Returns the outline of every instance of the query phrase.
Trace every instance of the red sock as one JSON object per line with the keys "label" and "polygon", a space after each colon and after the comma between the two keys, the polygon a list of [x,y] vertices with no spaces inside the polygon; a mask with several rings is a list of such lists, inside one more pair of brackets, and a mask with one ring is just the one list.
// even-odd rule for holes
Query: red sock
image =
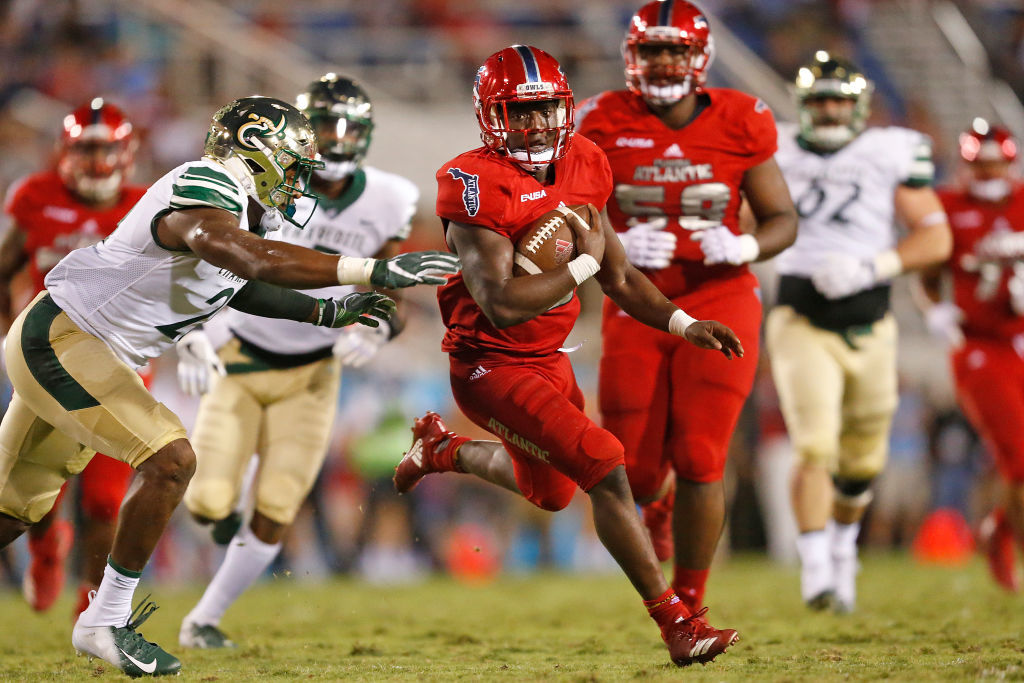
{"label": "red sock", "polygon": [[709,569],[689,569],[678,567],[674,569],[672,585],[676,593],[691,612],[696,612],[702,606]]}
{"label": "red sock", "polygon": [[688,617],[691,613],[670,587],[660,596],[652,600],[642,601],[650,614],[664,634],[667,628],[676,622],[679,617]]}
{"label": "red sock", "polygon": [[438,454],[438,462],[450,471],[465,472],[459,465],[457,459],[457,450],[464,444],[472,439],[449,432],[449,435],[445,444]]}

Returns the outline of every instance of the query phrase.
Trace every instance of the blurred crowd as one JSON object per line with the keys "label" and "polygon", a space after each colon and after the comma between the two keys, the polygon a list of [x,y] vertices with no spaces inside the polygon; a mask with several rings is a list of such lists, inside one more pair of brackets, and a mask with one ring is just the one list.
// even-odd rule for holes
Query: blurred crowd
{"label": "blurred crowd", "polygon": [[[553,517],[506,493],[454,477],[429,478],[408,497],[393,494],[390,471],[408,445],[412,417],[430,408],[447,415],[454,430],[482,436],[451,404],[446,360],[439,347],[442,332],[433,292],[420,289],[408,295],[409,327],[366,368],[345,371],[330,457],[274,568],[301,578],[349,571],[373,581],[409,580],[443,569],[472,580],[490,576],[500,569],[606,570],[614,567],[590,526],[586,496],[578,496],[569,513]],[[0,9],[0,137],[7,153],[0,155],[0,192],[18,177],[48,166],[57,132],[54,115],[101,93],[121,105],[142,131],[135,178],[145,184],[181,161],[198,158],[212,103],[246,93],[212,92],[213,75],[188,102],[174,86],[171,31],[121,3],[104,0],[9,0]],[[621,29],[637,6],[635,0],[379,0],[375,2],[307,0],[289,2],[226,0],[222,3],[275,35],[305,48],[315,59],[339,68],[408,67],[418,73],[435,64],[437,79],[453,80],[462,94],[481,59],[498,47],[532,35],[560,58],[572,81],[597,62],[616,63],[603,87],[619,87]],[[892,437],[890,466],[880,481],[864,537],[867,543],[888,547],[908,545],[931,509],[954,508],[973,524],[981,516],[993,466],[975,434],[954,407],[953,398],[907,377]],[[861,65],[878,86],[872,123],[894,122],[928,132],[934,128],[924,107],[903,98],[863,39],[863,26],[873,0],[710,0],[704,5],[787,81],[813,50],[824,48],[847,54]],[[786,493],[791,457],[769,372],[764,368],[735,437],[729,477],[732,500],[728,536],[733,550],[767,550],[782,561],[794,561],[794,529]],[[985,41],[994,71],[1024,94],[1024,14],[1016,2],[959,2]],[[157,579],[190,583],[207,577],[219,557],[206,532],[181,514],[163,541],[149,572]],[[584,290],[584,314],[568,345],[584,344],[571,358],[590,405],[595,406],[600,291]],[[189,424],[196,405],[177,391],[173,356],[157,362],[155,394]],[[426,194],[408,248],[438,246],[440,234]],[[13,586],[24,567],[24,549],[0,556],[0,577]],[[394,97],[429,98],[429,88],[401,91],[384,83],[372,83]],[[375,164],[401,173],[398,159]]]}

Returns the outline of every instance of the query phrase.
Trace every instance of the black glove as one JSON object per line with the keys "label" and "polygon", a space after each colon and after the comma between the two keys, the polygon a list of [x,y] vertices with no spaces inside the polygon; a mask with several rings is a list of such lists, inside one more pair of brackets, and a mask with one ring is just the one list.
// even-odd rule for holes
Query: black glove
{"label": "black glove", "polygon": [[448,280],[445,276],[459,271],[460,265],[458,257],[454,254],[438,251],[422,251],[400,254],[388,259],[377,260],[374,264],[370,280],[371,285],[388,289],[404,288],[420,284],[443,285]]}
{"label": "black glove", "polygon": [[373,292],[369,293],[352,293],[337,299],[318,299],[319,308],[319,315],[316,324],[322,326],[336,328],[358,323],[372,327],[379,327],[380,320],[387,321],[397,308],[395,302],[384,294]]}

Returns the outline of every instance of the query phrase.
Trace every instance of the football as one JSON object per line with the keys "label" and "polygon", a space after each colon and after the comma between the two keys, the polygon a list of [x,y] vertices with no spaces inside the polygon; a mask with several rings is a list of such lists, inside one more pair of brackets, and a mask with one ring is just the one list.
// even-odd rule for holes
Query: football
{"label": "football", "polygon": [[568,223],[569,220],[578,220],[588,225],[594,225],[597,219],[590,205],[559,206],[546,213],[532,223],[527,231],[516,243],[513,271],[514,275],[535,274],[546,272],[563,265],[577,256],[574,234]]}

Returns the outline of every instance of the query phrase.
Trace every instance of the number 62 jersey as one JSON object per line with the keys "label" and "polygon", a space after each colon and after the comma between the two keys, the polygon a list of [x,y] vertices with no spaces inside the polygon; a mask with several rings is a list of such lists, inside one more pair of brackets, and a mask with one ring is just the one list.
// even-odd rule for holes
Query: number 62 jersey
{"label": "number 62 jersey", "polygon": [[802,147],[796,124],[780,124],[779,129],[779,148],[775,158],[784,176],[800,218],[796,243],[775,258],[774,263],[779,274],[809,278],[829,252],[839,252],[863,259],[868,259],[895,245],[894,214],[894,193],[898,186],[922,187],[931,184],[934,172],[929,138],[918,131],[897,127],[870,127],[844,146],[831,154],[819,154]]}
{"label": "number 62 jersey", "polygon": [[604,92],[582,103],[577,110],[577,131],[598,144],[607,156],[614,176],[615,190],[608,204],[608,215],[615,230],[622,233],[640,222],[652,223],[676,234],[677,244],[672,263],[665,269],[643,271],[663,293],[672,300],[715,280],[731,279],[748,272],[747,266],[720,265],[706,266],[699,243],[690,239],[693,232],[723,224],[739,234],[738,215],[742,198],[740,191],[745,171],[770,159],[776,150],[777,137],[774,119],[766,104],[755,98],[735,90],[710,88],[698,93],[698,109],[690,121],[680,129],[669,128],[651,111],[640,96],[626,90]]}

